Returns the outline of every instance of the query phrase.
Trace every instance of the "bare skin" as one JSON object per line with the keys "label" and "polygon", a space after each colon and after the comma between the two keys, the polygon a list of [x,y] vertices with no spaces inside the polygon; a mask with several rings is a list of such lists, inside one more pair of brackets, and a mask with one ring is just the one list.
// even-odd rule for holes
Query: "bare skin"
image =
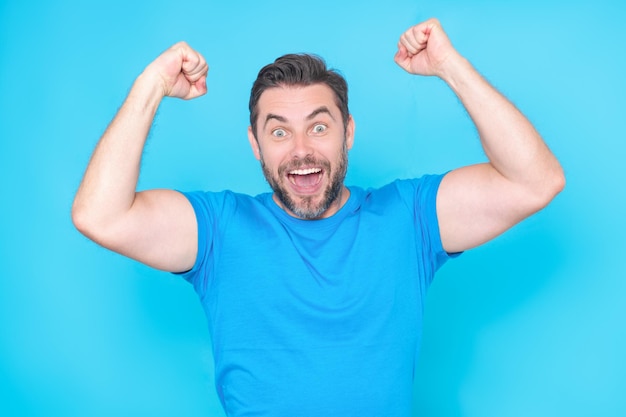
{"label": "bare skin", "polygon": [[[332,216],[344,205],[349,196],[349,191],[343,184],[345,173],[337,180],[341,181],[339,194],[326,208],[324,205],[327,190],[332,187],[335,174],[341,170],[341,156],[352,147],[354,136],[354,120],[350,117],[344,130],[341,112],[335,102],[332,90],[326,85],[319,84],[305,87],[286,87],[267,89],[259,99],[259,125],[256,138],[250,127],[248,131],[249,141],[256,158],[263,161],[267,176],[279,187],[294,206],[299,215],[283,203],[275,194],[274,199],[276,203],[294,217],[309,218],[324,218]],[[297,177],[304,177],[308,173],[315,181],[299,181]],[[316,213],[324,206],[322,214],[306,217],[302,215],[307,212]]]}
{"label": "bare skin", "polygon": [[446,251],[455,252],[467,250],[488,241],[544,207],[564,188],[565,180],[561,166],[530,122],[503,96],[487,83],[477,71],[452,46],[437,19],[431,19],[409,29],[401,36],[395,60],[397,64],[411,74],[439,77],[446,82],[459,98],[477,127],[481,142],[489,162],[453,170],[444,177],[437,196],[437,210],[443,246]]}
{"label": "bare skin", "polygon": [[180,193],[169,190],[153,190],[136,192],[141,157],[148,133],[161,100],[166,96],[191,100],[206,93],[206,79],[208,67],[203,57],[184,43],[179,43],[167,50],[148,66],[135,82],[126,100],[98,143],[75,198],[72,213],[73,222],[81,232],[103,246],[156,268],[169,271],[183,271],[192,268],[197,250],[197,226],[193,209],[187,199]]}
{"label": "bare skin", "polygon": [[[531,124],[514,106],[485,81],[471,65],[453,47],[438,21],[431,19],[410,28],[401,36],[395,61],[410,74],[441,77],[458,96],[476,125],[489,162],[453,170],[444,177],[437,196],[437,211],[444,249],[450,252],[462,251],[486,242],[547,205],[564,186],[564,176],[560,165]],[[167,50],[148,66],[135,82],[125,102],[98,143],[75,198],[72,213],[73,222],[81,232],[103,246],[156,268],[176,272],[188,270],[194,265],[197,251],[197,225],[193,209],[183,194],[170,190],[136,191],[143,147],[158,106],[165,96],[192,100],[205,94],[208,67],[204,58],[185,43],[179,43]],[[251,147],[257,158],[263,157],[270,172],[276,175],[299,205],[307,199],[317,204],[320,193],[330,182],[327,168],[322,169],[318,181],[307,184],[294,181],[293,175],[302,174],[287,162],[296,155],[313,154],[317,160],[302,169],[337,166],[341,140],[350,148],[353,142],[354,121],[350,118],[345,137],[336,130],[336,106],[323,89],[315,88],[293,89],[268,89],[259,100],[260,118],[277,111],[286,122],[270,117],[265,131],[260,133],[258,143],[249,132]],[[340,195],[317,217],[322,218],[334,214],[348,199],[347,189],[342,185]],[[306,118],[325,105],[331,117],[324,119]],[[291,137],[291,141],[275,141],[278,127]],[[288,169],[279,175],[279,167],[286,164]],[[329,141],[319,141],[320,135],[328,135]]]}

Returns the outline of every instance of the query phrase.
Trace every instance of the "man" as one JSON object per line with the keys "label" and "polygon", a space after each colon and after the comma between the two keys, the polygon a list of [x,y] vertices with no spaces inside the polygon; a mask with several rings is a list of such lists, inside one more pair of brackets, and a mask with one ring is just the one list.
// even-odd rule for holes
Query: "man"
{"label": "man", "polygon": [[394,61],[411,74],[440,77],[454,90],[476,125],[489,162],[457,169],[446,174],[394,182],[376,191],[344,186],[348,151],[354,142],[354,121],[348,111],[346,81],[310,55],[287,55],[262,69],[252,88],[248,139],[273,192],[254,197],[233,193],[181,193],[170,190],[136,191],[142,148],[161,99],[166,96],[190,99],[205,94],[208,67],[203,57],[183,42],[173,46],[151,63],[137,79],[126,100],[95,150],[73,205],[73,220],[79,230],[103,246],[159,269],[180,273],[194,285],[206,313],[213,342],[218,393],[228,416],[296,416],[410,416],[414,360],[419,342],[423,298],[436,270],[452,255],[484,243],[545,206],[564,186],[563,170],[528,120],[473,69],[451,44],[436,18],[413,26],[401,36]]}

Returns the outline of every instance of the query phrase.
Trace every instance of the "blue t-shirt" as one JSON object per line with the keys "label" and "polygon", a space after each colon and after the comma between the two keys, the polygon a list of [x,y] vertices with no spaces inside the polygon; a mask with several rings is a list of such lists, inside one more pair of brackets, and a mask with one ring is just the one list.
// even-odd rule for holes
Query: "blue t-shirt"
{"label": "blue t-shirt", "polygon": [[273,202],[271,192],[254,197],[226,191],[218,193],[193,192],[185,194],[193,206],[198,220],[198,256],[193,269],[184,275],[198,293],[208,320],[214,351],[217,391],[227,416],[409,416],[411,412],[413,370],[420,338],[424,297],[435,272],[449,257],[442,247],[436,213],[436,195],[442,176],[426,176],[413,180],[399,180],[379,189],[367,190],[351,186],[349,200],[334,216],[319,220],[300,220],[289,215]]}

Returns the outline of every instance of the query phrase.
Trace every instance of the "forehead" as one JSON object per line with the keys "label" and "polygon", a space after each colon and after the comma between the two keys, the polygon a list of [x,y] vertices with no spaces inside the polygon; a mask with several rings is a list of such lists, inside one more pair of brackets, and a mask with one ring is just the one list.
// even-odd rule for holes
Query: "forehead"
{"label": "forehead", "polygon": [[331,88],[324,84],[315,84],[307,86],[282,86],[269,88],[263,92],[257,104],[258,108],[259,120],[264,119],[266,114],[273,114],[278,115],[290,120],[304,119],[313,111],[323,106],[329,109],[332,114],[341,114],[335,100],[335,95]]}

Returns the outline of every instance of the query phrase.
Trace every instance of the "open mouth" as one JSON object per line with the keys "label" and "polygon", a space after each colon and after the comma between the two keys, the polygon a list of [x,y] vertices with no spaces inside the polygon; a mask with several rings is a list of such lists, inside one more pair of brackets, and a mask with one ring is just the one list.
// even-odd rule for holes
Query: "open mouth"
{"label": "open mouth", "polygon": [[292,170],[287,173],[287,177],[290,183],[298,190],[303,191],[315,189],[321,182],[323,175],[323,169],[315,167],[317,168],[312,168],[296,169]]}

